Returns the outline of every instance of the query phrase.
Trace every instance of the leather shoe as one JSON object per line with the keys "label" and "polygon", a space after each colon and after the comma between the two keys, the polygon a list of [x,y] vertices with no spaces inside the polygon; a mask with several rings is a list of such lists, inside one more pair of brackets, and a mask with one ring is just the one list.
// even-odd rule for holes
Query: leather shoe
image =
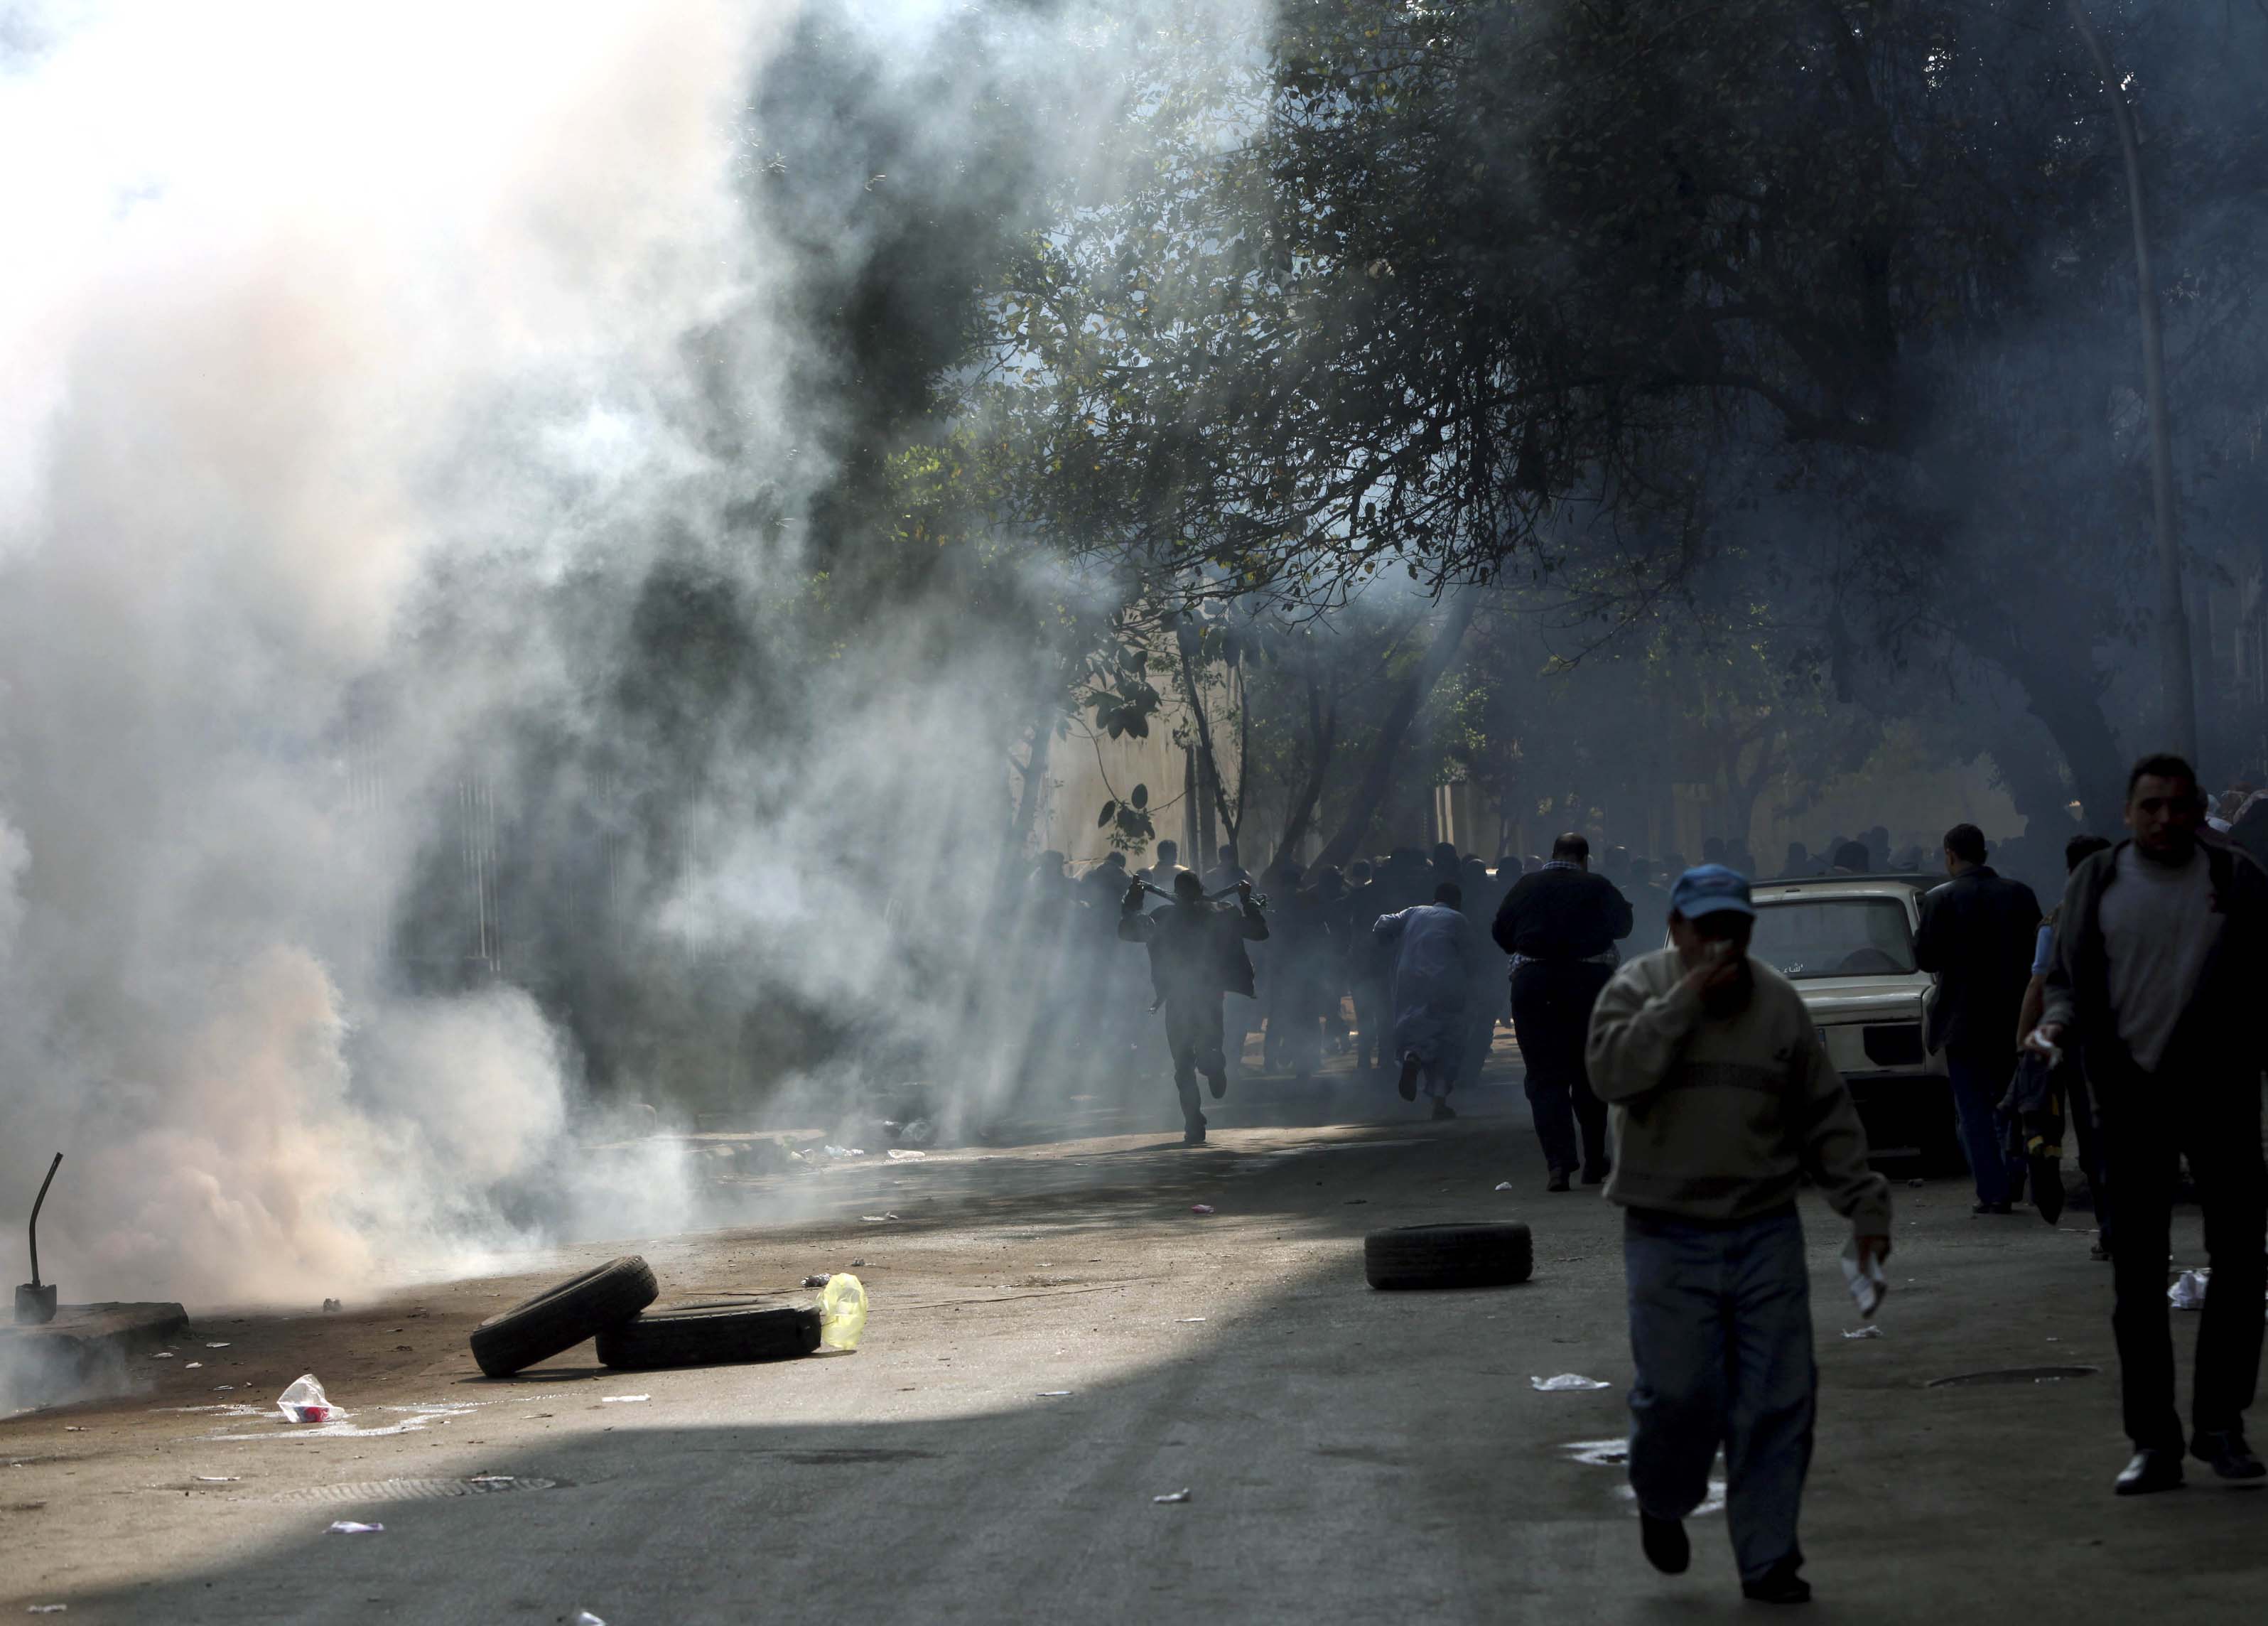
{"label": "leather shoe", "polygon": [[1685,1572],[1690,1562],[1690,1539],[1680,1520],[1657,1518],[1640,1511],[1641,1546],[1649,1563],[1660,1573],[1675,1575]]}
{"label": "leather shoe", "polygon": [[1798,1573],[1801,1560],[1797,1557],[1787,1557],[1777,1563],[1764,1576],[1754,1581],[1742,1581],[1742,1596],[1750,1600],[1778,1604],[1800,1604],[1810,1602],[1812,1596],[1811,1587]]}
{"label": "leather shoe", "polygon": [[2138,1449],[2124,1469],[2117,1476],[2113,1487],[2115,1495],[2135,1496],[2180,1488],[2184,1482],[2179,1451],[2149,1447]]}
{"label": "leather shoe", "polygon": [[2240,1431],[2234,1430],[2201,1430],[2194,1435],[2190,1447],[2191,1455],[2211,1466],[2219,1477],[2230,1480],[2252,1480],[2268,1476],[2268,1466],[2251,1452]]}
{"label": "leather shoe", "polygon": [[1571,1188],[1568,1171],[1554,1168],[1549,1171],[1546,1190],[1551,1193],[1565,1193]]}

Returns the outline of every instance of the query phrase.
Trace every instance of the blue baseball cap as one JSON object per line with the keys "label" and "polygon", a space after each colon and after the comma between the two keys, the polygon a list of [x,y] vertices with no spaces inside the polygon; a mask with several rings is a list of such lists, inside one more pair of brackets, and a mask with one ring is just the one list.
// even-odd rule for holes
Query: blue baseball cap
{"label": "blue baseball cap", "polygon": [[1749,881],[1743,876],[1722,864],[1705,864],[1686,870],[1675,883],[1670,898],[1674,911],[1690,920],[1729,910],[1753,918],[1756,913],[1751,898]]}

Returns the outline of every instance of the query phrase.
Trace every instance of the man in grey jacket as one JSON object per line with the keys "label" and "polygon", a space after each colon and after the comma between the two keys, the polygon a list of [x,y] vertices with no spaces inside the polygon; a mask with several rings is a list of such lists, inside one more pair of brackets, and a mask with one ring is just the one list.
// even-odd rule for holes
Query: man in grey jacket
{"label": "man in grey jacket", "polygon": [[1719,1445],[1727,1458],[1727,1517],[1745,1597],[1792,1604],[1809,1599],[1797,1535],[1800,1494],[1812,1449],[1816,1392],[1805,1251],[1795,1198],[1807,1173],[1854,1229],[1862,1268],[1889,1256],[1890,1201],[1886,1180],[1868,1167],[1865,1135],[1849,1090],[1825,1055],[1799,994],[1780,974],[1747,955],[1756,915],[1746,878],[1719,864],[1684,873],[1672,891],[1671,947],[1624,965],[1598,997],[1586,1055],[1593,1090],[1611,1106],[1616,1156],[1605,1195],[1625,1208],[1624,1253],[1634,1366],[1630,1469],[1646,1558],[1665,1573],[1683,1571],[1690,1558],[1682,1519],[1701,1503]]}
{"label": "man in grey jacket", "polygon": [[2132,770],[2125,817],[2132,839],[2077,866],[2067,883],[2036,1039],[2075,1050],[2098,1112],[2118,1223],[2110,1239],[2124,1421],[2134,1450],[2113,1489],[2129,1497],[2181,1486],[2183,1440],[2165,1287],[2179,1162],[2186,1157],[2197,1188],[2212,1275],[2197,1344],[2190,1452],[2227,1480],[2260,1480],[2268,1470],[2242,1434],[2242,1415],[2255,1398],[2263,1341],[2262,1297],[2268,1287],[2268,1175],[2261,1144],[2261,1083],[2268,1052],[2257,1011],[2264,974],[2268,974],[2268,876],[2238,847],[2198,839],[2205,808],[2193,770],[2180,757],[2152,756]]}

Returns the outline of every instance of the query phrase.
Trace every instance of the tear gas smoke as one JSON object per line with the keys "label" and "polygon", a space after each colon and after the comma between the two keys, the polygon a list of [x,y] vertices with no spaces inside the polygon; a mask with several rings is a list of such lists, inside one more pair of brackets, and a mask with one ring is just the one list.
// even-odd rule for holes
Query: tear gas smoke
{"label": "tear gas smoke", "polygon": [[[505,821],[612,857],[519,880],[550,908],[598,908],[614,965],[651,955],[682,972],[687,1047],[608,1055],[612,1076],[666,1099],[677,1069],[767,1074],[741,1032],[696,1039],[715,1013],[789,1002],[843,1034],[936,993],[915,953],[873,935],[889,896],[925,888],[971,931],[1001,854],[1003,694],[1016,669],[925,614],[814,676],[772,659],[770,684],[642,696],[640,651],[688,647],[670,583],[745,643],[767,597],[792,595],[798,502],[826,472],[811,447],[832,403],[792,394],[808,377],[752,173],[747,97],[797,8],[717,1],[315,6],[241,2],[212,6],[16,4],[0,22],[0,134],[26,161],[0,175],[0,211],[18,248],[0,266],[0,1213],[58,1146],[72,1157],[43,1222],[43,1255],[72,1297],[321,1297],[395,1272],[444,1268],[482,1247],[682,1226],[695,1213],[687,1172],[666,1150],[594,1162],[585,1058],[609,1027],[594,979],[549,1004],[514,979],[419,972],[424,948],[492,964],[485,871],[470,945],[425,919],[435,877],[501,861],[477,833],[501,787]],[[912,62],[942,8],[857,14]],[[777,517],[766,547],[739,546],[721,517],[755,503]],[[1022,36],[1035,53],[1095,23],[1090,16]],[[609,736],[629,717],[671,743]]]}

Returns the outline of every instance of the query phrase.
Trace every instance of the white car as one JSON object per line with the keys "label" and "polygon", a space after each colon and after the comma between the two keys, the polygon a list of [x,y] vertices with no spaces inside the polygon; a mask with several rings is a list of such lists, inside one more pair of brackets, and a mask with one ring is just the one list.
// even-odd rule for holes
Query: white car
{"label": "white car", "polygon": [[1935,998],[1934,979],[1915,966],[1914,944],[1921,898],[1942,877],[1892,874],[1757,883],[1751,891],[1757,917],[1749,952],[1791,979],[1806,1003],[1830,1059],[1852,1087],[1876,1156],[1919,1155],[1938,1163],[1960,1157],[1944,1059],[1926,1044],[1928,1014]]}

